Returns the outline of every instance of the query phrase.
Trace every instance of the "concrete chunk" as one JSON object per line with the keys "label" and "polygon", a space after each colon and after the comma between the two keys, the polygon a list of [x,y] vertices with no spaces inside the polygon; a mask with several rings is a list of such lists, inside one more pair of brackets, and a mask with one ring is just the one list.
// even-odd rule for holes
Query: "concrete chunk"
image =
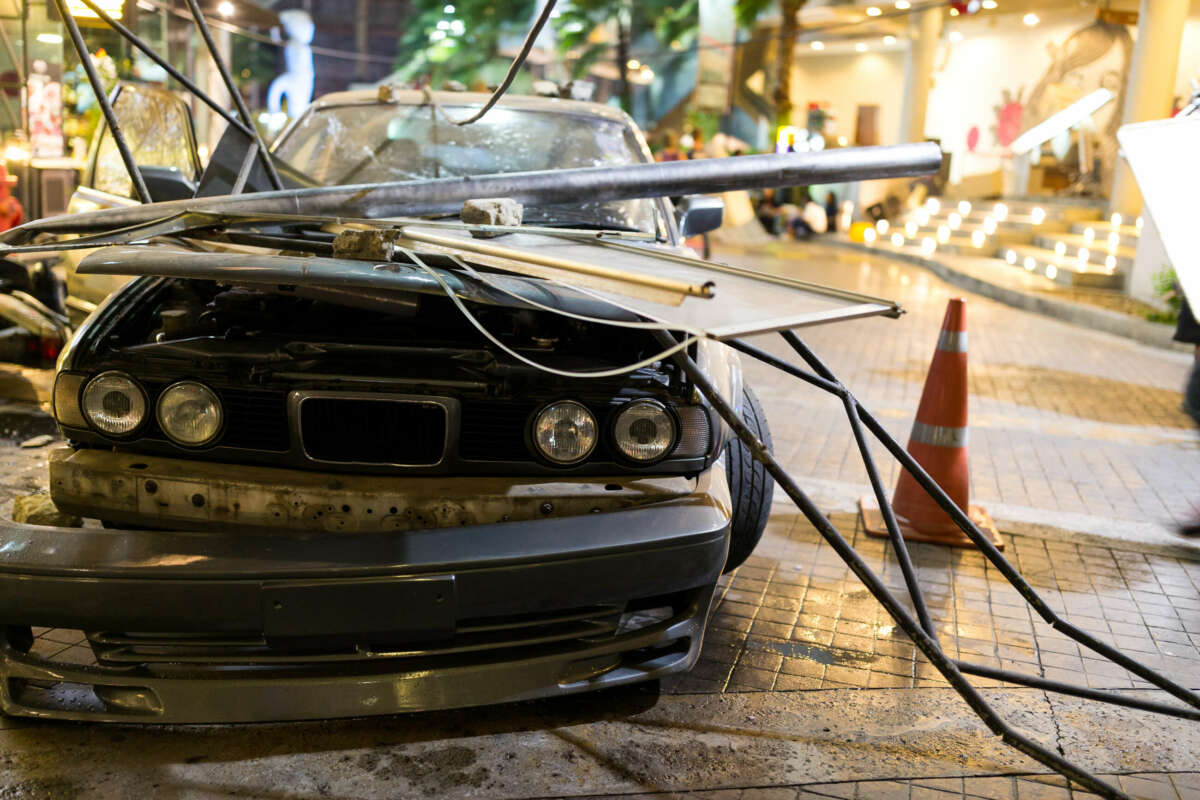
{"label": "concrete chunk", "polygon": [[[522,224],[523,206],[511,198],[484,198],[468,200],[464,203],[459,217],[463,223],[475,225],[508,226],[518,226]],[[472,235],[481,238],[490,238],[501,234],[494,232],[472,231]]]}

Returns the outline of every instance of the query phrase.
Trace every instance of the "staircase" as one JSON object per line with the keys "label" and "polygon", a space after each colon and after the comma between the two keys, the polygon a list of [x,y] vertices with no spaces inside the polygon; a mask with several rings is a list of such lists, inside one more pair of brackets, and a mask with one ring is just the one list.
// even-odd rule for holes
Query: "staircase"
{"label": "staircase", "polygon": [[1143,219],[1124,221],[1117,215],[1103,220],[1104,208],[1089,200],[1064,201],[1053,198],[992,201],[933,198],[895,221],[881,220],[865,236],[867,243],[879,248],[931,257],[938,253],[991,259],[1014,268],[1036,273],[1064,286],[1115,289],[1124,288],[1124,275],[1131,270]]}

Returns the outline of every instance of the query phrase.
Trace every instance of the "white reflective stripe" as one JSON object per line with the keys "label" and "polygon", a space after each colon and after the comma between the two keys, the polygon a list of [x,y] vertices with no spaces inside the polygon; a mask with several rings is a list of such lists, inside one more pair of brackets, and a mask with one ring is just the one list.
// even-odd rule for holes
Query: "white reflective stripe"
{"label": "white reflective stripe", "polygon": [[911,439],[922,444],[946,447],[965,447],[967,443],[967,435],[968,429],[964,427],[950,427],[930,425],[915,420],[911,434]]}
{"label": "white reflective stripe", "polygon": [[938,340],[937,349],[948,352],[967,352],[968,340],[967,331],[946,331],[942,330]]}

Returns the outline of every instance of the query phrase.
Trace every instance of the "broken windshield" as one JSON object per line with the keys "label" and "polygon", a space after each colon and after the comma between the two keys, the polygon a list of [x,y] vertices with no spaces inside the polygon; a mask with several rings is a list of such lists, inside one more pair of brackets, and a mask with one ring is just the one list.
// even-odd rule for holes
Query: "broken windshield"
{"label": "broken windshield", "polygon": [[[371,183],[638,163],[645,161],[640,145],[628,125],[593,115],[497,107],[480,121],[462,127],[449,124],[432,105],[358,104],[315,109],[304,117],[274,150],[276,154],[319,182],[325,185]],[[654,200],[641,199],[597,203],[581,198],[577,203],[526,208],[525,219],[529,223],[608,227],[660,233]],[[445,110],[454,119],[471,114],[471,107],[451,106]]]}

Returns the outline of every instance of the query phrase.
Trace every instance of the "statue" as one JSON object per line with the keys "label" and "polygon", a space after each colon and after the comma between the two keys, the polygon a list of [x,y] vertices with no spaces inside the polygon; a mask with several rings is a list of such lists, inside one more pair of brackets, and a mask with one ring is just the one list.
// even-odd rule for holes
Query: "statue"
{"label": "statue", "polygon": [[300,9],[289,9],[279,12],[280,22],[287,36],[285,48],[285,72],[274,79],[268,88],[267,105],[269,113],[276,114],[282,112],[282,97],[287,96],[287,116],[297,118],[311,102],[314,86],[314,68],[311,44],[315,31],[315,25],[308,12]]}

